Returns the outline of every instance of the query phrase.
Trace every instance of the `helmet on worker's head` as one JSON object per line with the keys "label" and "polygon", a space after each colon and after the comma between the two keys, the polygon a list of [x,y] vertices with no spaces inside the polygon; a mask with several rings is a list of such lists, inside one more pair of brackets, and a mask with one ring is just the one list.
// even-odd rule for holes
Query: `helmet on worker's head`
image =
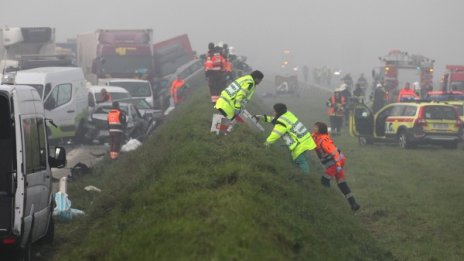
{"label": "helmet on worker's head", "polygon": [[347,89],[347,85],[346,84],[342,84],[337,88],[336,87],[335,92],[341,92]]}
{"label": "helmet on worker's head", "polygon": [[219,43],[215,46],[222,48],[224,47],[224,43],[225,42],[222,41],[218,42]]}
{"label": "helmet on worker's head", "polygon": [[229,54],[232,55],[236,55],[236,51],[235,47],[231,46],[229,48]]}

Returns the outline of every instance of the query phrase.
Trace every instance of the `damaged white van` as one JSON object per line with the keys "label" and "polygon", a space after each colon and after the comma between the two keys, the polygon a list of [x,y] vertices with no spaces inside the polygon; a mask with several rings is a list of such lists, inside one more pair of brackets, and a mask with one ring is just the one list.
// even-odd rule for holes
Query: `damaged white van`
{"label": "damaged white van", "polygon": [[49,139],[75,139],[77,140],[85,134],[85,125],[88,115],[88,93],[85,78],[81,69],[72,67],[44,67],[20,71],[16,72],[14,83],[20,85],[26,85],[34,87],[38,92],[43,101],[46,116],[54,121],[58,128],[49,128]]}
{"label": "damaged white van", "polygon": [[52,217],[53,206],[52,201],[52,184],[51,167],[60,168],[66,166],[66,153],[64,148],[56,147],[50,155],[48,145],[45,113],[42,100],[35,88],[27,86],[0,85],[0,197],[0,249],[17,249],[21,260],[30,260],[31,244],[41,239],[53,240],[54,225]]}

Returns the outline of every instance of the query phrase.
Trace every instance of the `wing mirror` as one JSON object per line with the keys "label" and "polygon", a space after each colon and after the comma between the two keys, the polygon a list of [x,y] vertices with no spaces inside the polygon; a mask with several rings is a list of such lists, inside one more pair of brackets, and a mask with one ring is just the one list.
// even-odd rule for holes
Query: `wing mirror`
{"label": "wing mirror", "polygon": [[49,163],[50,167],[55,168],[63,168],[65,167],[67,162],[66,155],[66,150],[62,147],[56,147],[54,153],[54,155],[51,155],[49,158]]}

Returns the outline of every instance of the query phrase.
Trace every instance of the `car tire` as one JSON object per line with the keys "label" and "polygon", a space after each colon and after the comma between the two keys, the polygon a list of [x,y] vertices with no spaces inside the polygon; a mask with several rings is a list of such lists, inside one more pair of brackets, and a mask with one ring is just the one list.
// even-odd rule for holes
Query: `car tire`
{"label": "car tire", "polygon": [[398,144],[401,148],[405,149],[409,149],[413,147],[409,138],[406,131],[403,130],[398,133]]}

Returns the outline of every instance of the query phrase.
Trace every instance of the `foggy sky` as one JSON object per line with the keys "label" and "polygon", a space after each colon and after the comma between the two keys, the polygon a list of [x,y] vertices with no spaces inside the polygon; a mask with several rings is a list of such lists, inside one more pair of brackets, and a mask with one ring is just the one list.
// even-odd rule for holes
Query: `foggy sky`
{"label": "foggy sky", "polygon": [[360,72],[369,73],[373,67],[380,65],[378,59],[392,49],[399,49],[414,53],[420,53],[436,60],[436,67],[435,81],[446,64],[464,64],[464,0],[343,0],[287,0],[283,1],[245,0],[224,1],[220,0],[126,0],[14,0],[0,8],[0,24],[13,26],[48,26],[57,28],[57,40],[74,37],[79,33],[92,31],[98,28],[108,29],[129,28],[153,28],[156,42],[183,33],[188,33],[195,49],[200,53],[205,52],[208,42],[222,40],[235,47],[239,53],[248,56],[250,63],[256,68],[277,72],[279,63],[283,59],[282,50],[287,49],[291,50],[293,60],[300,65],[319,66],[326,65],[356,74]]}

